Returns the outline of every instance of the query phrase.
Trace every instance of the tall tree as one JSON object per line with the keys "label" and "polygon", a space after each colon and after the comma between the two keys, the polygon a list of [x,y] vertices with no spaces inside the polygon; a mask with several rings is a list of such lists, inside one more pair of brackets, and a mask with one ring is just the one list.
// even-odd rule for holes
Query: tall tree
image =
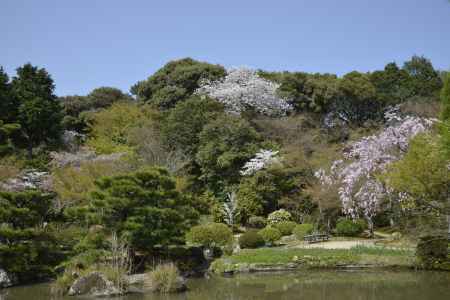
{"label": "tall tree", "polygon": [[9,81],[9,77],[0,65],[0,118],[3,122],[8,123],[14,122],[17,114],[17,106],[15,102],[16,98],[14,97],[11,89],[11,85]]}
{"label": "tall tree", "polygon": [[430,60],[422,56],[413,56],[410,61],[405,62],[403,68],[410,76],[409,87],[412,91],[413,95],[421,97],[430,97],[437,96],[437,94],[442,87],[442,81],[438,72],[434,68]]}
{"label": "tall tree", "polygon": [[406,100],[411,94],[408,86],[410,78],[408,72],[404,70],[399,68],[395,62],[386,65],[383,71],[376,71],[370,74],[370,79],[374,86],[375,86],[378,97],[386,104],[395,104],[400,103]]}
{"label": "tall tree", "polygon": [[211,81],[219,79],[225,76],[226,72],[222,66],[197,61],[190,58],[181,59],[169,62],[146,80],[137,83],[131,89],[132,94],[136,95],[138,100],[150,103],[161,109],[168,109],[174,107],[177,102],[184,100],[193,94],[200,84],[202,80],[206,80]]}
{"label": "tall tree", "polygon": [[33,155],[33,148],[43,143],[51,143],[56,141],[60,138],[62,129],[61,123],[62,119],[62,109],[54,93],[54,84],[52,78],[45,69],[36,67],[28,63],[17,69],[17,74],[12,81],[12,89],[18,102],[18,122],[21,126],[22,137],[26,146],[30,159]]}

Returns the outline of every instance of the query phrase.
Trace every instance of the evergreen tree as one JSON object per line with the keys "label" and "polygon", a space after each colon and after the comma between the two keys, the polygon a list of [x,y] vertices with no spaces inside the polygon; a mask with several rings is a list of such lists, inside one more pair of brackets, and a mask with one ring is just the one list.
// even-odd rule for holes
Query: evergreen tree
{"label": "evergreen tree", "polygon": [[62,119],[61,107],[54,93],[54,84],[52,78],[45,69],[41,68],[35,67],[28,63],[17,69],[17,76],[13,78],[12,83],[13,92],[17,98],[18,110],[18,122],[21,126],[23,142],[27,149],[30,159],[33,154],[33,148],[43,143],[51,143],[57,141],[60,137],[62,129],[61,123]]}
{"label": "evergreen tree", "polygon": [[188,199],[175,190],[175,183],[166,170],[158,168],[153,168],[126,175],[101,178],[97,183],[98,190],[92,193],[89,211],[89,220],[102,225],[126,238],[134,249],[147,250],[156,245],[166,245],[182,241],[186,230],[195,222],[198,216]]}
{"label": "evergreen tree", "polygon": [[17,275],[20,281],[25,281],[37,279],[49,276],[53,273],[53,268],[60,261],[61,257],[60,253],[56,249],[56,242],[49,229],[49,223],[53,218],[51,210],[53,196],[48,194],[42,194],[36,191],[26,191],[17,193],[9,192],[0,192],[0,265],[9,272]]}

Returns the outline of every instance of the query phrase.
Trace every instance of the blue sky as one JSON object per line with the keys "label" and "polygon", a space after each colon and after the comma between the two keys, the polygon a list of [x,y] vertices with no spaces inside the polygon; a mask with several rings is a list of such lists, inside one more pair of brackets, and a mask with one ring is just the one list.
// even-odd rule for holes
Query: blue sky
{"label": "blue sky", "polygon": [[341,75],[352,70],[369,71],[382,68],[387,62],[394,61],[401,63],[415,54],[424,55],[431,59],[436,68],[450,70],[450,2],[446,0],[224,0],[163,0],[79,0],[75,1],[47,0],[0,0],[0,63],[11,76],[16,68],[27,62],[44,67],[52,74],[58,95],[75,94],[82,95],[99,86],[113,86],[128,91],[131,85],[145,78],[170,60],[189,56],[200,60],[221,64],[228,67],[242,65],[269,70],[295,70],[311,72],[329,72]]}

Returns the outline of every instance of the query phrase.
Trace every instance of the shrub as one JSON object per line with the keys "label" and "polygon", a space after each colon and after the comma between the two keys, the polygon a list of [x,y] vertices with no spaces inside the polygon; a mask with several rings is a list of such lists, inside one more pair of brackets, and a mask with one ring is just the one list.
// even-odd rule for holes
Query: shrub
{"label": "shrub", "polygon": [[268,226],[258,232],[262,237],[267,245],[272,245],[282,237],[282,235],[279,230],[274,227],[270,226]]}
{"label": "shrub", "polygon": [[265,227],[267,225],[267,221],[264,217],[258,216],[254,216],[250,217],[247,223],[248,226],[252,228],[256,228],[260,229]]}
{"label": "shrub", "polygon": [[291,221],[283,221],[274,225],[275,228],[279,230],[283,237],[284,236],[290,235],[294,232],[293,231],[297,224],[295,222]]}
{"label": "shrub", "polygon": [[247,248],[257,248],[265,245],[265,241],[261,235],[255,230],[250,230],[242,234],[239,238],[239,244],[240,248],[244,249]]}
{"label": "shrub", "polygon": [[179,276],[179,272],[175,264],[171,263],[166,264],[158,265],[154,270],[147,275],[147,279],[144,283],[144,285],[154,291],[157,291],[161,293],[169,293],[175,291],[177,288],[177,284]]}
{"label": "shrub", "polygon": [[355,221],[348,219],[342,219],[337,222],[336,227],[336,231],[339,236],[347,236],[352,237],[357,236],[363,232],[365,228],[365,224],[363,220],[359,220]]}
{"label": "shrub", "polygon": [[211,223],[204,225],[200,225],[192,227],[186,236],[187,239],[190,243],[200,245],[209,248],[224,246],[228,245],[232,242],[233,236],[231,229],[227,225],[220,223]]}
{"label": "shrub", "polygon": [[305,224],[300,224],[295,227],[293,231],[294,234],[299,241],[303,240],[305,235],[311,234],[313,231],[314,227],[313,225],[308,223],[303,223]]}
{"label": "shrub", "polygon": [[427,236],[421,237],[419,242],[417,246],[416,254],[419,260],[425,268],[432,268],[434,264],[441,262],[447,259],[448,249],[448,242],[446,236],[433,236],[429,235]]}
{"label": "shrub", "polygon": [[290,221],[292,218],[291,214],[287,211],[283,209],[282,209],[275,211],[268,215],[268,223],[272,225],[276,224],[283,221]]}

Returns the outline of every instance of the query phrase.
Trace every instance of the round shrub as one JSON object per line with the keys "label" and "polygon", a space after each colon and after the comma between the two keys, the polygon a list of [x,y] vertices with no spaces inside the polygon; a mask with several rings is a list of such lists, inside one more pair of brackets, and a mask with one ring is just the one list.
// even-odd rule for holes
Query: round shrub
{"label": "round shrub", "polygon": [[343,236],[352,237],[360,235],[364,230],[365,229],[365,225],[364,221],[358,220],[354,222],[353,220],[347,219],[342,219],[337,222],[336,227],[336,232],[339,236]]}
{"label": "round shrub", "polygon": [[249,230],[241,235],[239,238],[239,244],[240,248],[244,249],[247,248],[257,248],[265,245],[265,241],[261,235],[255,230]]}
{"label": "round shrub", "polygon": [[260,229],[265,227],[267,225],[267,221],[264,217],[258,216],[254,216],[250,217],[247,223],[248,226],[252,228],[256,228]]}
{"label": "round shrub", "polygon": [[274,227],[270,226],[268,226],[258,232],[262,237],[264,241],[267,245],[272,245],[282,237],[282,235],[279,230]]}
{"label": "round shrub", "polygon": [[209,248],[224,246],[232,242],[233,236],[231,229],[227,225],[220,223],[212,223],[204,225],[193,226],[187,234],[186,238],[190,243],[200,245]]}
{"label": "round shrub", "polygon": [[290,221],[292,218],[291,214],[287,211],[283,209],[282,209],[275,211],[268,215],[268,223],[271,225],[277,224],[277,223],[285,221]]}
{"label": "round shrub", "polygon": [[274,225],[275,228],[279,230],[283,237],[284,236],[290,235],[294,232],[293,231],[297,224],[295,222],[291,221],[283,221]]}
{"label": "round shrub", "polygon": [[313,224],[305,223],[304,224],[300,224],[295,227],[293,231],[294,234],[299,241],[302,241],[306,235],[308,235],[312,233],[314,228]]}

